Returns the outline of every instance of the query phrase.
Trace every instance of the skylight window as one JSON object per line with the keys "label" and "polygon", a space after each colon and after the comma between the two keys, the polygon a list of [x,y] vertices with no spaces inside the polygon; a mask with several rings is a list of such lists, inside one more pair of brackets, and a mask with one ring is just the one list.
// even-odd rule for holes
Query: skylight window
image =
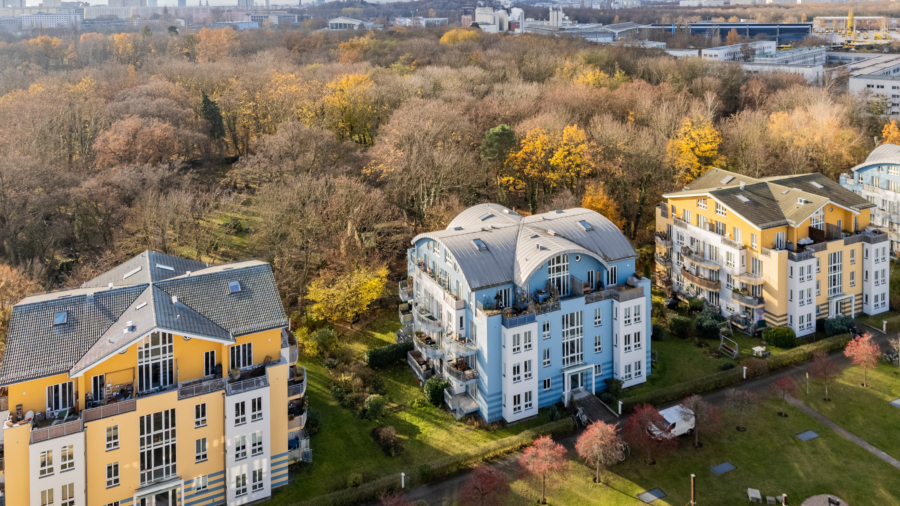
{"label": "skylight window", "polygon": [[67,312],[65,311],[61,311],[63,312],[59,312],[55,313],[54,318],[54,326],[61,325],[63,325],[67,323]]}
{"label": "skylight window", "polygon": [[483,215],[480,218],[481,221],[485,221],[495,216],[491,213],[488,213]]}
{"label": "skylight window", "polygon": [[733,176],[726,176],[725,178],[721,180],[721,184],[727,184],[736,178]]}
{"label": "skylight window", "polygon": [[585,231],[589,231],[593,230],[593,228],[589,223],[584,220],[580,220],[579,223],[581,226]]}
{"label": "skylight window", "polygon": [[825,188],[823,186],[817,182],[811,182],[810,184],[815,187],[819,189]]}
{"label": "skylight window", "polygon": [[487,249],[487,248],[484,242],[479,238],[474,238],[473,241],[474,245],[476,246],[479,251],[483,251]]}
{"label": "skylight window", "polygon": [[239,281],[229,281],[229,292],[232,293],[236,293],[241,291],[241,286]]}
{"label": "skylight window", "polygon": [[137,306],[136,309],[137,310],[141,309],[146,306],[147,306],[147,302],[143,302]]}
{"label": "skylight window", "polygon": [[170,266],[161,264],[156,264],[156,268],[170,271],[174,271],[174,268]]}
{"label": "skylight window", "polygon": [[738,195],[737,197],[741,202],[745,203],[749,202],[749,199],[743,195]]}
{"label": "skylight window", "polygon": [[142,267],[140,266],[135,269],[126,273],[123,277],[123,279],[126,279],[135,274],[136,274],[141,271]]}
{"label": "skylight window", "polygon": [[781,192],[782,195],[787,194],[790,190],[791,189],[786,189]]}

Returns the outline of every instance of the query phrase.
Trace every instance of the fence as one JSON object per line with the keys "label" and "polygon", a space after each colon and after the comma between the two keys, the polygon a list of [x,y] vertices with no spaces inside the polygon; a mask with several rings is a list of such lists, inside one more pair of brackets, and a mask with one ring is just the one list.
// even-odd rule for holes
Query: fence
{"label": "fence", "polygon": [[191,385],[180,386],[178,390],[178,399],[181,400],[191,398],[197,396],[219,391],[225,388],[226,381],[224,378],[220,378]]}
{"label": "fence", "polygon": [[84,410],[82,414],[84,423],[121,414],[133,411],[136,409],[136,399],[123,400],[125,401],[118,402]]}
{"label": "fence", "polygon": [[261,388],[268,387],[268,380],[267,376],[261,376],[261,377],[249,379],[232,383],[226,383],[226,391],[227,395],[233,395]]}
{"label": "fence", "polygon": [[80,418],[73,421],[34,430],[31,433],[31,439],[30,443],[33,444],[44,441],[77,433],[83,431],[84,427],[83,419]]}

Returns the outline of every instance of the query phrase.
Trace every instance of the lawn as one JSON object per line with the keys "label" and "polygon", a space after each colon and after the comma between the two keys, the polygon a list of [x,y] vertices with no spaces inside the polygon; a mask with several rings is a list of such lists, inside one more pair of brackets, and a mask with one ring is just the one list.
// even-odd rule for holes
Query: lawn
{"label": "lawn", "polygon": [[[277,492],[270,504],[275,505],[291,504],[323,494],[346,488],[348,476],[352,473],[360,473],[366,482],[391,474],[414,472],[422,463],[456,453],[493,440],[507,437],[548,422],[545,416],[504,428],[488,431],[475,428],[455,419],[445,408],[437,408],[423,402],[413,406],[414,401],[425,398],[413,374],[404,363],[382,371],[390,403],[382,420],[377,421],[361,420],[351,411],[340,407],[329,392],[327,372],[321,364],[321,359],[300,356],[300,362],[307,367],[309,405],[321,411],[322,429],[310,439],[314,463],[303,467],[300,473],[294,476],[291,484]],[[364,326],[364,330],[354,331],[346,345],[361,353],[367,348],[381,346],[394,342],[393,332],[399,328],[395,311],[378,311],[373,320]],[[392,458],[385,456],[370,437],[371,430],[382,425],[392,425],[403,440],[406,449],[401,455]]]}
{"label": "lawn", "polygon": [[[883,322],[888,321],[890,327],[891,322],[897,321],[900,317],[900,313],[893,311],[889,311],[887,312],[872,316],[866,315],[861,315],[857,316],[857,320],[879,330],[883,329]],[[860,328],[859,331],[865,331],[865,328]],[[891,330],[889,327],[889,333]]]}
{"label": "lawn", "polygon": [[[572,469],[564,482],[549,494],[549,503],[556,505],[640,505],[635,495],[658,486],[669,496],[653,505],[683,506],[689,502],[690,474],[696,474],[698,503],[711,505],[742,504],[747,502],[747,488],[758,488],[764,496],[786,493],[791,504],[797,505],[810,496],[831,492],[852,504],[900,505],[900,475],[895,468],[841,437],[793,407],[788,407],[789,418],[780,418],[774,413],[783,409],[777,399],[768,398],[756,414],[745,422],[749,432],[742,433],[735,431],[736,417],[726,413],[723,433],[715,437],[700,437],[705,446],[698,450],[691,447],[689,439],[683,438],[678,452],[649,467],[636,455],[612,467],[609,487],[591,483],[592,471],[571,451]],[[539,488],[512,476],[512,493],[507,505],[530,504],[539,495]],[[726,461],[730,462],[738,468],[717,478],[709,467]],[[803,443],[794,435],[810,429],[819,433],[821,437]]]}
{"label": "lawn", "polygon": [[830,403],[824,401],[824,387],[813,382],[810,389],[810,395],[805,395],[805,385],[802,395],[798,395],[799,399],[834,422],[892,456],[900,460],[900,410],[888,403],[900,397],[900,369],[882,362],[876,369],[868,371],[868,388],[862,387],[864,373],[857,367],[850,367],[844,370],[836,382],[829,386]]}

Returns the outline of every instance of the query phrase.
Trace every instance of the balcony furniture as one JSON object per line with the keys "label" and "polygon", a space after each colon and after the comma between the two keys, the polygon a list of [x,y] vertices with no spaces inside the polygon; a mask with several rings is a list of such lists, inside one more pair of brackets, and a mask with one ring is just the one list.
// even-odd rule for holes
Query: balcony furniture
{"label": "balcony furniture", "polygon": [[534,294],[535,299],[537,303],[542,303],[546,301],[551,297],[550,293],[544,290],[537,290]]}
{"label": "balcony furniture", "polygon": [[757,356],[757,357],[761,356],[764,351],[765,351],[765,347],[763,346],[752,347],[753,356]]}

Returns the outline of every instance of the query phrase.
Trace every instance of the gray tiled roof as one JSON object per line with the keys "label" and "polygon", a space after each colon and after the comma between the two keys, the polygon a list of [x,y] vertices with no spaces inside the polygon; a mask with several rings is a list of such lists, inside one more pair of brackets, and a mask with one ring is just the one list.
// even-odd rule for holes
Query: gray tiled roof
{"label": "gray tiled roof", "polygon": [[[179,265],[185,272],[196,266],[200,269],[173,277],[162,274],[158,276],[148,269],[148,283],[108,288],[108,281],[136,268],[133,258],[128,262],[129,270],[118,267],[96,278],[96,287],[87,287],[26,298],[14,307],[7,342],[6,355],[0,367],[0,385],[66,372],[76,374],[126,347],[139,337],[156,328],[182,335],[196,336],[232,343],[235,337],[288,325],[272,272],[267,263],[251,261],[208,267],[190,261],[174,262],[172,257],[146,252],[153,266],[158,259],[164,258],[168,266]],[[67,324],[52,326],[54,313],[67,310]],[[228,287],[231,281],[239,282],[242,290],[231,294]]]}
{"label": "gray tiled roof", "polygon": [[126,286],[152,283],[183,275],[188,272],[201,270],[207,268],[208,264],[151,251],[145,251],[82,285],[83,288],[107,288],[111,282],[113,286]]}

